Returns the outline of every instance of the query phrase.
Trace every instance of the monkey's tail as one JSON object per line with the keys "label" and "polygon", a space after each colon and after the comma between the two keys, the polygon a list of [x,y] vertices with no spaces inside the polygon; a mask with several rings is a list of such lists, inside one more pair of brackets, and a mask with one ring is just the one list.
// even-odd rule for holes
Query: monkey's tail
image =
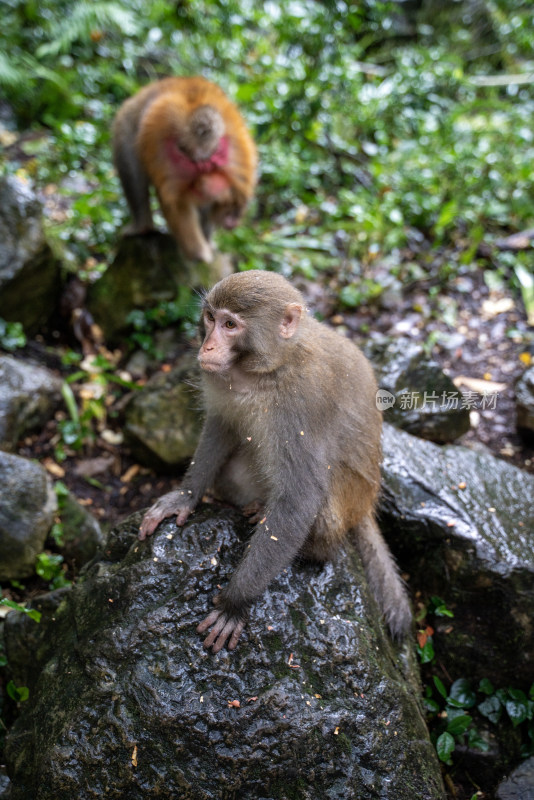
{"label": "monkey's tail", "polygon": [[371,590],[385,618],[393,638],[399,640],[405,636],[411,626],[412,614],[408,594],[396,563],[375,521],[371,516],[367,517],[355,527],[353,540],[361,557]]}

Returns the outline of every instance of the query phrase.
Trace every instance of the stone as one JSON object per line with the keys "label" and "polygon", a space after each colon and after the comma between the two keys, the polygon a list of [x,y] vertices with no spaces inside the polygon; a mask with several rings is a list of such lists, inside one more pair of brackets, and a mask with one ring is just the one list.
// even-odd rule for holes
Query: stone
{"label": "stone", "polygon": [[47,369],[9,356],[0,355],[0,449],[12,452],[19,439],[29,432],[44,425],[51,418],[61,402],[62,397],[61,392],[62,382],[54,373]]}
{"label": "stone", "polygon": [[251,529],[237,512],[201,507],[179,531],[169,519],[144,543],[136,538],[141,515],[132,516],[111,532],[105,551],[84,570],[78,583],[54,601],[35,601],[44,613],[40,625],[33,624],[31,664],[19,647],[32,620],[18,612],[9,613],[5,625],[6,650],[15,682],[30,686],[30,698],[6,738],[6,761],[12,781],[11,800],[56,800],[63,797],[141,800],[152,795],[164,798],[242,797],[251,800],[330,797],[346,800],[444,800],[439,766],[421,713],[418,680],[408,645],[398,651],[388,638],[367,587],[359,560],[350,544],[335,565],[298,564],[285,569],[253,607],[246,634],[234,652],[207,653],[195,628],[205,615],[219,584],[225,584],[240,555],[240,541]]}
{"label": "stone", "polygon": [[155,468],[166,468],[183,462],[191,457],[195,451],[202,425],[199,409],[200,397],[192,385],[199,380],[197,361],[192,357],[185,355],[169,373],[158,372],[145,387],[132,395],[125,409],[125,417],[124,432],[127,443],[138,460],[142,463]]}
{"label": "stone", "polygon": [[461,392],[444,372],[438,363],[428,358],[421,346],[406,338],[372,340],[365,346],[365,353],[373,365],[381,393],[380,399],[385,421],[413,434],[438,443],[452,442],[467,432],[470,426],[470,414]]}
{"label": "stone", "polygon": [[12,176],[0,179],[0,316],[9,321],[20,322],[28,334],[34,333],[49,321],[56,310],[61,288],[60,264],[54,255],[46,239],[43,227],[42,206],[28,183]]}
{"label": "stone", "polygon": [[21,457],[0,451],[0,483],[2,490],[0,497],[0,580],[5,581],[26,578],[34,573],[36,556],[43,551],[45,540],[52,526],[57,509],[57,498],[50,478],[45,469],[35,462]]}
{"label": "stone", "polygon": [[379,520],[385,535],[412,583],[427,596],[439,595],[454,612],[454,618],[435,618],[435,645],[438,658],[448,665],[454,665],[455,675],[478,680],[486,676],[498,687],[509,685],[529,688],[534,670],[534,476],[492,456],[457,446],[437,447],[386,424],[383,439],[383,483]]}

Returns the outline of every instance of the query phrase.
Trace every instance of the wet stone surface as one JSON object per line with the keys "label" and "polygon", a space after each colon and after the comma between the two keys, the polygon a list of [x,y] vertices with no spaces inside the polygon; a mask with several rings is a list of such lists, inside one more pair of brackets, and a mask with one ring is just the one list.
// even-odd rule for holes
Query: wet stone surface
{"label": "wet stone surface", "polygon": [[16,675],[27,659],[16,657],[15,642],[23,641],[32,621],[15,612],[7,617],[5,634],[15,679],[29,679],[32,696],[7,738],[6,756],[12,782],[12,800],[65,800],[108,797],[135,800],[153,795],[163,798],[310,798],[426,800],[443,797],[440,773],[418,703],[419,688],[408,647],[397,652],[386,635],[364,581],[359,561],[350,548],[332,565],[297,564],[281,574],[253,608],[246,635],[233,653],[207,654],[195,627],[204,617],[218,586],[226,584],[250,530],[238,513],[202,508],[180,531],[170,519],[145,543],[136,539],[140,515],[131,517],[113,531],[103,556],[89,564],[82,579],[58,604],[50,602],[35,636],[54,640],[53,652],[33,640],[33,675]]}

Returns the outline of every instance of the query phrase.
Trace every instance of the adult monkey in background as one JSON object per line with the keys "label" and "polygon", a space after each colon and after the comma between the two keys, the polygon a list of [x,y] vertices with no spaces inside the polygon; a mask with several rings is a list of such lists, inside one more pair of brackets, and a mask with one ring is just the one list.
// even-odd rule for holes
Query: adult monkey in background
{"label": "adult monkey in background", "polygon": [[355,344],[307,315],[301,294],[278,274],[256,270],[232,275],[217,283],[204,298],[201,325],[204,338],[198,357],[203,373],[203,390],[206,418],[196,453],[179,490],[166,494],[149,509],[141,524],[139,539],[151,534],[163,519],[176,514],[176,525],[183,525],[208,487],[237,505],[259,504],[256,529],[230,582],[214,600],[216,607],[198,627],[200,633],[212,628],[203,644],[217,652],[226,644],[233,650],[245,625],[250,605],[267,587],[270,581],[299,554],[322,562],[332,557],[347,534],[356,542],[372,590],[394,637],[402,637],[410,627],[411,613],[407,594],[392,556],[375,523],[374,508],[379,488],[381,415],[376,406],[377,387],[370,364]]}
{"label": "adult monkey in background", "polygon": [[122,104],[116,116],[113,127],[113,144],[114,160],[132,215],[132,224],[125,232],[132,234],[144,233],[154,229],[148,185],[153,184],[170,230],[188,257],[210,263],[214,260],[209,238],[214,226],[235,227],[254,192],[256,180],[257,152],[253,141],[237,108],[218,86],[201,77],[166,78],[148,85]]}

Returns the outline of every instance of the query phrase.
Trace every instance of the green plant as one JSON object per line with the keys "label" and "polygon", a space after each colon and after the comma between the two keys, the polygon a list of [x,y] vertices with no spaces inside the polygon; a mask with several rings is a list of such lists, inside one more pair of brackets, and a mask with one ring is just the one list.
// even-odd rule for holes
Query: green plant
{"label": "green plant", "polygon": [[0,346],[9,351],[25,346],[27,340],[21,323],[17,322],[9,322],[0,317]]}
{"label": "green plant", "polygon": [[21,611],[28,615],[32,619],[37,622],[40,622],[41,616],[41,612],[34,609],[27,608],[20,604],[6,598],[0,598],[0,604],[16,610]]}
{"label": "green plant", "polygon": [[51,590],[71,585],[71,581],[66,578],[63,568],[63,556],[59,554],[52,554],[44,552],[37,556],[35,569],[37,574],[44,580],[49,582],[49,589]]}
{"label": "green plant", "polygon": [[17,687],[13,680],[10,680],[7,685],[6,689],[8,696],[16,702],[22,702],[26,701],[29,697],[29,691],[28,687],[23,686]]}
{"label": "green plant", "polygon": [[162,302],[153,308],[145,310],[136,309],[130,312],[127,321],[134,329],[129,338],[133,342],[144,350],[156,355],[156,350],[153,337],[155,330],[175,325],[187,335],[191,337],[196,333],[200,311],[200,304],[201,300],[199,295],[186,286],[180,286],[175,300]]}

